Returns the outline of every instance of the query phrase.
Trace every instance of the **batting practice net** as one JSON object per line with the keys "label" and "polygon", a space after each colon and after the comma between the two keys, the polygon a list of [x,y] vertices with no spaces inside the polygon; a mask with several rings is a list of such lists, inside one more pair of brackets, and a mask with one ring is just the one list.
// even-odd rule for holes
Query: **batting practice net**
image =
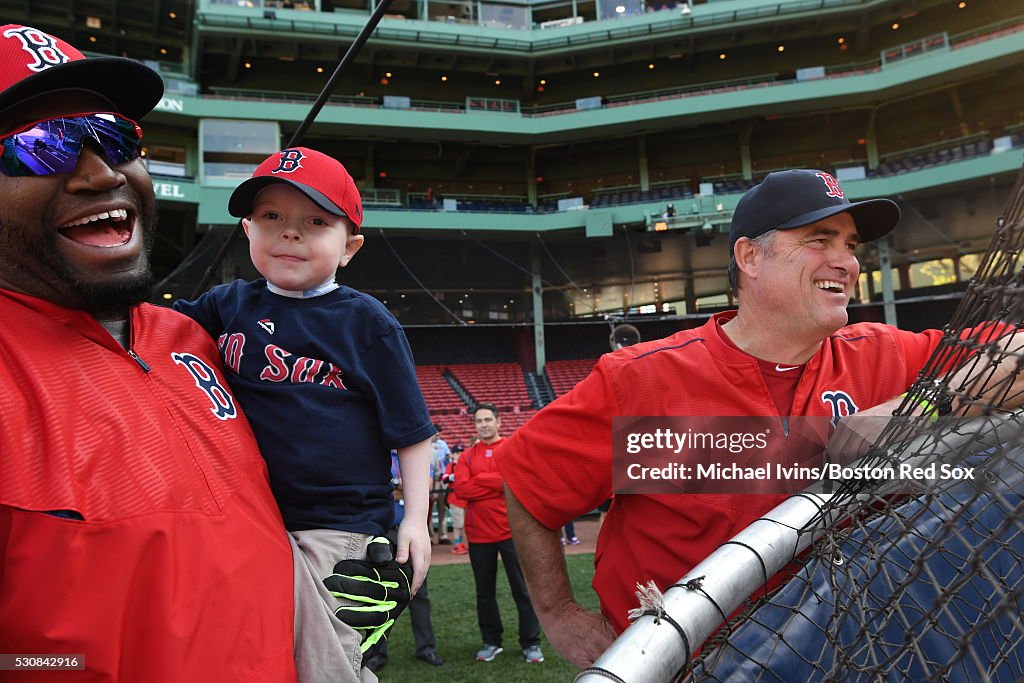
{"label": "batting practice net", "polygon": [[[858,466],[863,471],[878,471],[908,462],[920,468],[916,477],[894,481],[867,476],[828,483],[790,499],[724,546],[662,595],[646,595],[644,613],[579,680],[685,681],[1022,681],[1024,672],[1024,417],[1010,408],[1021,404],[1024,384],[1024,277],[1020,255],[1024,244],[1024,174],[1022,170],[984,259],[932,358]],[[781,570],[793,576],[766,594],[767,578]]]}

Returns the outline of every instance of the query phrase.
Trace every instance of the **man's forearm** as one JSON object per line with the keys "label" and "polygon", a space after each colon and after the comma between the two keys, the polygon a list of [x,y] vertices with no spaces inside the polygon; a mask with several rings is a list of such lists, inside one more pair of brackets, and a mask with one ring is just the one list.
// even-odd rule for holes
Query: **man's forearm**
{"label": "man's forearm", "polygon": [[505,486],[508,516],[517,553],[528,587],[532,603],[546,632],[549,624],[545,622],[555,618],[564,608],[575,603],[565,563],[560,540],[560,531],[549,529],[536,520],[517,499],[512,491]]}
{"label": "man's forearm", "polygon": [[526,580],[532,603],[542,626],[552,646],[573,665],[581,669],[588,667],[600,656],[615,639],[616,633],[607,619],[599,612],[586,610],[575,601],[568,576],[558,530],[550,530],[535,519],[520,503],[510,489],[506,485],[506,501],[513,539]]}
{"label": "man's forearm", "polygon": [[[962,414],[969,416],[984,414],[992,407],[1004,410],[1011,410],[1019,408],[1024,404],[1024,373],[1019,372],[1018,365],[1014,356],[1019,356],[1024,349],[1019,337],[1007,343],[997,340],[1001,354],[1007,355],[997,360],[987,356],[979,364],[967,363],[949,379],[948,386],[958,394],[951,407],[953,414]],[[962,409],[966,403],[966,410]]]}

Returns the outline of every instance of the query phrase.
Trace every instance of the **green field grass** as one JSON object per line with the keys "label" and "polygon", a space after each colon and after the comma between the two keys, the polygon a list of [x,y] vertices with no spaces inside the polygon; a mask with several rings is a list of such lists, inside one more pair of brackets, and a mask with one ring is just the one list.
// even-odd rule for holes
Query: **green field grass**
{"label": "green field grass", "polygon": [[[471,569],[468,563],[464,564],[432,567],[429,574],[429,592],[432,608],[432,618],[440,655],[445,659],[445,666],[433,667],[414,658],[415,648],[407,613],[403,613],[389,640],[389,662],[378,674],[382,683],[409,681],[429,683],[484,683],[488,682],[517,683],[568,682],[573,680],[576,670],[555,653],[545,639],[541,642],[546,658],[541,664],[525,664],[518,644],[517,631],[518,620],[503,568],[498,573],[498,597],[505,630],[503,645],[505,651],[489,664],[475,661],[475,653],[482,644],[476,618],[475,591]],[[567,564],[575,595],[584,606],[596,609],[597,599],[590,585],[593,574],[593,554],[567,556]]]}

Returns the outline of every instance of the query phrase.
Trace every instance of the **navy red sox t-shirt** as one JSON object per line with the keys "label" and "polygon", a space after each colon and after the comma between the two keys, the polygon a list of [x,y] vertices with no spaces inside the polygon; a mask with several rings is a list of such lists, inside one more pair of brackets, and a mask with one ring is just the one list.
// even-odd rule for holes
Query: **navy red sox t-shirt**
{"label": "navy red sox t-shirt", "polygon": [[251,424],[270,473],[271,486],[288,530],[329,528],[383,536],[391,527],[393,516],[390,450],[413,445],[434,435],[434,429],[417,382],[412,354],[400,324],[378,300],[345,286],[312,298],[293,298],[269,292],[264,278],[248,283],[240,280],[216,287],[192,303],[177,301],[173,307],[196,320],[217,340],[225,365],[225,375]]}

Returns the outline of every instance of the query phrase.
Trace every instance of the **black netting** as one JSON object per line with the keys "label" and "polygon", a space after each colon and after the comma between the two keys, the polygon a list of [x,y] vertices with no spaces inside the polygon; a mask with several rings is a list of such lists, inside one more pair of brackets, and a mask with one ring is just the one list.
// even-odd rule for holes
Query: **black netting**
{"label": "black netting", "polygon": [[[236,226],[212,226],[202,239],[177,268],[154,288],[157,298],[153,302],[168,305],[174,300],[181,298],[191,300],[214,285],[239,279],[251,280],[260,277],[251,262],[248,251],[249,245],[248,240],[243,235],[234,239],[225,256],[208,279],[207,272],[228,239],[236,230]],[[171,298],[166,300],[162,298],[164,293],[171,293]],[[205,278],[207,279],[201,290],[196,290]]]}

